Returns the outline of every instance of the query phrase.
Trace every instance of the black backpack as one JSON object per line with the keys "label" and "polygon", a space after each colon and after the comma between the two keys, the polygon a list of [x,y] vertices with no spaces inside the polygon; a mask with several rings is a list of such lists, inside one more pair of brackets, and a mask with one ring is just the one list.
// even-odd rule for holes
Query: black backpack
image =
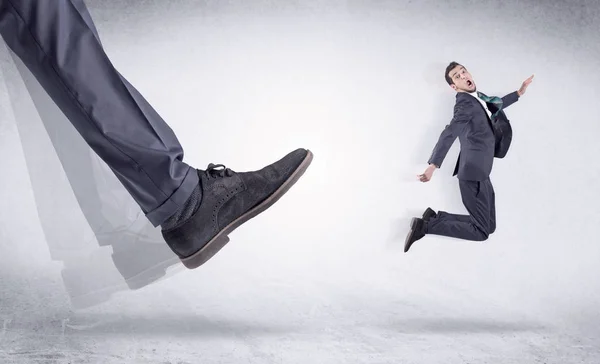
{"label": "black backpack", "polygon": [[490,103],[486,103],[492,115],[490,119],[491,121],[491,125],[495,135],[495,152],[494,156],[497,158],[504,158],[509,150],[511,143],[513,134],[511,125],[509,120],[501,107],[499,108],[497,104]]}

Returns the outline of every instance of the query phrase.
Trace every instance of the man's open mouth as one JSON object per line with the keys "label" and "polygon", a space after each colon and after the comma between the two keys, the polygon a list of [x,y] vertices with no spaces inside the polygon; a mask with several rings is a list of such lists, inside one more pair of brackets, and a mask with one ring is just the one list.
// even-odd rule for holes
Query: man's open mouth
{"label": "man's open mouth", "polygon": [[471,87],[473,84],[474,83],[470,80],[467,80],[466,82],[468,87]]}

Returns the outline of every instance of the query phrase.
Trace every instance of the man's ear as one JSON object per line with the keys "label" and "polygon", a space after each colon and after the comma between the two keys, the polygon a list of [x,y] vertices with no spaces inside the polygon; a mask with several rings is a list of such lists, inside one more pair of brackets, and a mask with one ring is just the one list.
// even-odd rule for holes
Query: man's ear
{"label": "man's ear", "polygon": [[450,87],[455,90],[457,89],[455,84],[451,84]]}

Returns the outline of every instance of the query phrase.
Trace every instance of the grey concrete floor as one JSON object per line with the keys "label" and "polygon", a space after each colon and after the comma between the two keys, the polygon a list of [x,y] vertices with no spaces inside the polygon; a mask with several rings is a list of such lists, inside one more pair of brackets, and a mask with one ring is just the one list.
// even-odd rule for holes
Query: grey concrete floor
{"label": "grey concrete floor", "polygon": [[[457,283],[423,278],[414,272],[399,268],[392,260],[381,257],[379,267],[357,268],[354,274],[342,278],[334,273],[328,276],[293,273],[279,265],[258,269],[250,265],[240,268],[238,275],[219,271],[218,262],[201,272],[184,273],[139,291],[116,294],[110,302],[82,311],[70,311],[58,271],[49,267],[3,278],[4,295],[12,298],[2,304],[3,329],[0,344],[0,360],[5,363],[328,363],[596,363],[600,355],[600,337],[583,333],[575,326],[553,321],[478,297]],[[219,259],[223,265],[229,254]]]}

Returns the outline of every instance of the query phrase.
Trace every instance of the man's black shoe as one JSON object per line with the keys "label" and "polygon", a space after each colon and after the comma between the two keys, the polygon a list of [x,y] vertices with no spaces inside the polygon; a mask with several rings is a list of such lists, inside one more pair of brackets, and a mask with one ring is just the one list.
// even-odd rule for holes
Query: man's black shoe
{"label": "man's black shoe", "polygon": [[419,218],[412,218],[410,226],[411,228],[409,232],[405,241],[405,245],[404,250],[405,254],[409,250],[413,243],[418,240],[425,236],[424,231],[423,233],[424,227],[424,220]]}
{"label": "man's black shoe", "polygon": [[423,214],[422,218],[424,221],[428,221],[433,217],[437,217],[437,213],[432,209],[428,207]]}
{"label": "man's black shoe", "polygon": [[202,192],[201,202],[192,216],[182,224],[167,230],[162,230],[163,237],[169,246],[178,256],[187,268],[194,269],[205,263],[229,242],[229,234],[245,222],[261,213],[271,206],[293,186],[308,168],[313,158],[313,154],[309,151],[304,149],[297,149],[276,162],[257,171],[237,173],[222,165],[209,164],[208,168],[204,171],[198,170]]}

